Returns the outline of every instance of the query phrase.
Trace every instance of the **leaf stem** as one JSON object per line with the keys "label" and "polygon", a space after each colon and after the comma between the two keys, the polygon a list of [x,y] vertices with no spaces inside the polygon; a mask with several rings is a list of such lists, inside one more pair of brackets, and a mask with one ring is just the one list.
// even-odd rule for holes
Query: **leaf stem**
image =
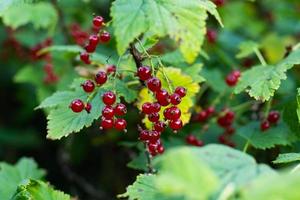
{"label": "leaf stem", "polygon": [[258,48],[255,48],[254,51],[260,62],[263,66],[266,66],[267,64],[264,58]]}
{"label": "leaf stem", "polygon": [[246,153],[247,153],[248,147],[249,149],[250,143],[248,139],[243,149],[243,152]]}
{"label": "leaf stem", "polygon": [[264,114],[264,119],[266,119],[270,111],[273,98],[272,97],[269,99],[270,100],[266,102],[266,106]]}

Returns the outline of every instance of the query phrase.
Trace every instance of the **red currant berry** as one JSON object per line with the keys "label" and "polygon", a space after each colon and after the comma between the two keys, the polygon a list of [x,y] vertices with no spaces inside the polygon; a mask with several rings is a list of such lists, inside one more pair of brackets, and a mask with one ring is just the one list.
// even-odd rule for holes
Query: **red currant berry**
{"label": "red currant berry", "polygon": [[95,87],[95,86],[94,82],[90,80],[86,80],[83,84],[80,85],[82,86],[84,91],[88,93],[93,92],[93,91]]}
{"label": "red currant berry", "polygon": [[148,117],[149,121],[154,122],[155,122],[159,121],[160,115],[159,117],[159,113],[152,113],[148,115]]}
{"label": "red currant berry", "polygon": [[111,37],[109,32],[105,31],[103,31],[100,35],[100,41],[104,43],[108,42],[109,41]]}
{"label": "red currant berry", "polygon": [[147,66],[141,66],[143,67],[139,67],[137,73],[138,76],[140,80],[144,81],[148,80],[151,76],[151,69]]}
{"label": "red currant berry", "polygon": [[233,148],[237,146],[236,145],[235,143],[231,141],[227,141],[226,144],[228,146]]}
{"label": "red currant berry", "polygon": [[225,0],[213,0],[213,2],[214,2],[216,6],[220,7],[224,5],[225,4]]}
{"label": "red currant berry", "polygon": [[152,104],[149,102],[147,102],[143,104],[142,107],[142,112],[145,114],[149,114],[153,113]]}
{"label": "red currant berry", "polygon": [[231,126],[227,127],[226,126],[225,132],[226,133],[224,134],[231,135],[235,133],[235,128]]}
{"label": "red currant berry", "polygon": [[202,140],[196,140],[194,144],[192,145],[196,146],[200,147],[205,145],[204,144]]}
{"label": "red currant berry", "polygon": [[155,143],[149,143],[147,146],[149,151],[151,155],[155,154],[156,156],[157,144]]}
{"label": "red currant berry", "polygon": [[234,70],[232,73],[235,77],[239,78],[241,76],[241,72],[239,70]]}
{"label": "red currant berry", "polygon": [[263,121],[260,125],[260,127],[261,131],[265,131],[270,128],[270,123],[267,121]]}
{"label": "red currant berry", "polygon": [[217,38],[217,32],[215,30],[211,29],[207,29],[206,37],[209,43],[214,44],[216,42]]}
{"label": "red currant berry", "polygon": [[86,64],[90,64],[91,62],[89,58],[89,54],[86,52],[82,52],[80,55],[80,57],[81,61],[85,63]]}
{"label": "red currant berry", "polygon": [[89,45],[97,47],[96,46],[98,45],[99,41],[99,37],[98,36],[94,34],[95,35],[91,35],[89,38]]}
{"label": "red currant berry", "polygon": [[85,46],[85,48],[86,52],[91,53],[92,53],[96,50],[96,46],[89,44]]}
{"label": "red currant berry", "polygon": [[125,130],[127,125],[127,123],[125,119],[123,119],[119,118],[121,119],[116,119],[115,124],[115,128],[118,130]]}
{"label": "red currant berry", "polygon": [[159,132],[163,132],[166,126],[166,124],[162,121],[158,121],[154,123],[154,130]]}
{"label": "red currant berry", "polygon": [[114,124],[114,122],[113,118],[109,118],[109,119],[103,117],[101,123],[100,129],[108,129],[113,128]]}
{"label": "red currant berry", "polygon": [[96,17],[95,16],[93,20],[93,24],[95,27],[99,27],[98,28],[102,26],[104,22],[104,20],[102,16],[97,16]]}
{"label": "red currant berry", "polygon": [[152,91],[152,92],[156,92],[160,90],[161,88],[161,82],[158,78],[154,77],[151,78],[147,80],[147,85],[148,89]]}
{"label": "red currant berry", "polygon": [[105,105],[113,105],[115,103],[116,99],[116,95],[111,91],[108,91],[104,93],[102,97],[102,99]]}
{"label": "red currant berry", "polygon": [[249,58],[245,58],[247,59],[244,59],[242,65],[247,68],[249,68],[254,65],[254,63],[253,59]]}
{"label": "red currant berry", "polygon": [[186,141],[186,143],[193,145],[197,140],[197,139],[194,135],[190,134],[191,135],[187,135],[185,139]]}
{"label": "red currant berry", "polygon": [[175,93],[177,93],[181,98],[185,96],[187,92],[187,90],[183,87],[180,86],[175,89]]}
{"label": "red currant berry", "polygon": [[182,128],[183,124],[181,120],[182,119],[178,119],[176,120],[170,121],[169,125],[172,130],[173,128],[173,131],[176,131]]}
{"label": "red currant berry", "polygon": [[268,118],[267,118],[269,122],[274,124],[277,123],[280,117],[280,115],[278,111],[271,111],[268,116]]}
{"label": "red currant berry", "polygon": [[234,120],[235,114],[233,111],[227,111],[227,114],[226,112],[225,116],[227,119],[228,120],[232,122]]}
{"label": "red currant berry", "polygon": [[86,109],[87,113],[91,113],[90,112],[92,108],[92,105],[89,103],[88,102],[85,106],[85,111]]}
{"label": "red currant berry", "polygon": [[202,111],[198,113],[197,119],[199,122],[203,122],[207,120],[208,116],[208,114],[206,110],[202,110]]}
{"label": "red currant berry", "polygon": [[153,112],[159,112],[161,108],[161,105],[157,102],[155,102],[151,104],[151,108]]}
{"label": "red currant berry", "polygon": [[238,77],[237,77],[231,73],[227,75],[226,80],[227,85],[231,87],[236,85],[238,81]]}
{"label": "red currant berry", "polygon": [[115,117],[114,116],[114,109],[110,106],[105,106],[102,111],[102,116],[108,119],[111,118]]}
{"label": "red currant berry", "polygon": [[170,96],[170,100],[171,104],[176,105],[180,104],[181,100],[181,98],[179,94],[175,93]]}
{"label": "red currant berry", "polygon": [[156,93],[156,98],[158,102],[161,106],[165,106],[169,105],[170,101],[170,97],[168,93],[165,89],[163,89],[157,92]]}
{"label": "red currant berry", "polygon": [[224,128],[225,128],[231,125],[232,124],[232,120],[226,117],[227,116],[221,116],[223,117],[219,117],[217,120],[217,122],[219,125],[220,126]]}
{"label": "red currant berry", "polygon": [[162,145],[158,145],[156,151],[158,152],[156,153],[163,154],[165,149],[164,148]]}
{"label": "red currant berry", "polygon": [[106,70],[108,74],[114,74],[116,71],[116,66],[114,65],[109,65]]}
{"label": "red currant berry", "polygon": [[114,108],[115,115],[120,116],[122,116],[126,114],[127,113],[127,109],[125,105],[121,103],[120,103],[116,105],[115,110]]}
{"label": "red currant berry", "polygon": [[227,135],[222,134],[222,135],[219,136],[218,139],[221,144],[226,144],[227,142]]}
{"label": "red currant berry", "polygon": [[142,130],[139,134],[139,139],[143,141],[145,141],[149,140],[149,135],[150,131],[146,130]]}
{"label": "red currant berry", "polygon": [[166,111],[166,115],[165,112],[164,113],[165,115],[164,115],[166,119],[171,120],[176,120],[180,118],[181,114],[181,112],[179,108],[175,106],[173,106],[165,110]]}
{"label": "red currant berry", "polygon": [[73,112],[77,113],[81,112],[84,108],[85,106],[83,102],[83,101],[80,100],[80,99],[76,99],[72,101],[69,107],[71,108]]}
{"label": "red currant berry", "polygon": [[216,109],[212,106],[211,106],[207,108],[206,111],[207,115],[210,116],[213,114],[214,114],[215,110]]}
{"label": "red currant berry", "polygon": [[150,131],[149,132],[149,142],[151,143],[155,143],[159,140],[160,136],[160,132],[158,132],[154,130]]}
{"label": "red currant berry", "polygon": [[107,80],[107,74],[103,71],[99,71],[95,76],[95,80],[97,84],[101,85],[104,84]]}

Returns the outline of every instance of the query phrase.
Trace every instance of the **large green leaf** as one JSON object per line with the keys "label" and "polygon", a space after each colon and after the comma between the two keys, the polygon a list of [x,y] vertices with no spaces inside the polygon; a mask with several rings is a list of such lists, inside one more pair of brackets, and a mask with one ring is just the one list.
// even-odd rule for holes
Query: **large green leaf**
{"label": "large green leaf", "polygon": [[212,2],[208,1],[190,0],[185,1],[179,0],[147,0],[143,1],[137,0],[116,0],[113,5],[111,12],[113,20],[113,25],[115,29],[115,35],[117,42],[117,47],[119,54],[123,54],[126,50],[131,42],[136,38],[143,33],[148,33],[162,37],[169,35],[173,40],[179,44],[179,48],[187,62],[192,63],[198,55],[203,42],[205,33],[206,31],[205,22],[207,15],[206,11],[210,12],[219,20],[220,20],[215,7]]}
{"label": "large green leaf", "polygon": [[0,199],[9,199],[13,196],[17,189],[18,185],[28,179],[39,179],[43,178],[45,174],[45,170],[38,169],[37,165],[32,159],[26,158],[22,158],[22,159],[18,161],[15,165],[12,165],[4,163],[0,163]]}
{"label": "large green leaf", "polygon": [[286,153],[284,154],[279,154],[277,158],[275,158],[277,159],[272,162],[276,164],[284,163],[288,163],[298,161],[300,161],[300,153]]}
{"label": "large green leaf", "polygon": [[4,11],[12,7],[17,6],[21,4],[31,3],[35,0],[1,0],[0,5],[0,17]]}
{"label": "large green leaf", "polygon": [[242,42],[239,46],[239,51],[237,55],[235,56],[238,58],[243,58],[247,57],[253,53],[257,50],[259,49],[259,44],[256,43],[252,41],[244,41],[246,42]]}

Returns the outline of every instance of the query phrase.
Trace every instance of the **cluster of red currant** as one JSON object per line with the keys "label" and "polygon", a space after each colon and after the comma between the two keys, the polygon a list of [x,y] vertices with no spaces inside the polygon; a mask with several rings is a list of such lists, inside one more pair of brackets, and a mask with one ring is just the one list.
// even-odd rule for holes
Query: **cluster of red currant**
{"label": "cluster of red currant", "polygon": [[235,86],[237,83],[241,75],[240,71],[239,70],[235,70],[233,71],[227,75],[225,80],[228,86],[231,87]]}
{"label": "cluster of red currant", "polygon": [[70,26],[70,31],[71,35],[73,38],[76,44],[81,45],[79,46],[84,46],[84,45],[87,40],[89,36],[89,34],[87,32],[83,31],[79,24],[75,23]]}
{"label": "cluster of red currant", "polygon": [[204,145],[203,141],[196,138],[194,135],[190,134],[191,135],[187,135],[185,139],[186,141],[186,143],[191,145],[200,147]]}
{"label": "cluster of red currant", "polygon": [[269,129],[273,123],[275,126],[280,118],[280,115],[278,111],[271,111],[268,115],[267,119],[261,122],[260,127],[261,131],[265,131]]}
{"label": "cluster of red currant", "polygon": [[224,132],[223,134],[219,136],[219,142],[226,145],[233,147],[236,145],[230,140],[230,138],[235,132],[235,130],[233,126],[232,125],[234,121],[235,115],[236,114],[232,111],[228,109],[224,109],[224,110],[219,117],[218,116],[217,122],[220,127],[224,128]]}
{"label": "cluster of red currant", "polygon": [[196,121],[200,122],[204,122],[208,120],[210,116],[211,117],[215,112],[215,108],[212,106],[208,107],[208,108],[203,110],[198,113],[197,113],[196,117]]}
{"label": "cluster of red currant", "polygon": [[[95,16],[97,17],[94,17],[93,22],[94,27],[96,27],[98,31],[97,34],[94,34],[90,35],[88,44],[85,47],[85,52],[81,52],[80,57],[81,60],[86,64],[90,64],[91,62],[89,53],[93,53],[96,49],[99,42],[107,43],[110,39],[110,33],[104,30],[101,31],[100,30],[103,26],[104,25],[104,21],[103,17],[99,16]],[[98,35],[99,30],[100,32]]]}

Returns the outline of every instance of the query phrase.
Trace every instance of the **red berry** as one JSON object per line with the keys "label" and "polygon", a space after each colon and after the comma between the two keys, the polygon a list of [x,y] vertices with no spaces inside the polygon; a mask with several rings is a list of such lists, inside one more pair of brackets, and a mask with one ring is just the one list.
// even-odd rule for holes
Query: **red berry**
{"label": "red berry", "polygon": [[268,121],[265,121],[261,122],[261,123],[260,127],[261,131],[265,131],[270,128],[270,123]]}
{"label": "red berry", "polygon": [[218,118],[217,122],[220,126],[225,128],[231,125],[233,122],[235,116],[234,112],[230,111],[228,111],[225,113],[226,114]]}
{"label": "red berry", "polygon": [[159,112],[161,108],[161,105],[157,102],[155,102],[151,104],[151,108],[153,112]]}
{"label": "red berry", "polygon": [[171,121],[170,121],[169,125],[171,129],[174,129],[172,130],[176,131],[182,128],[183,124],[181,120],[179,119]]}
{"label": "red berry", "polygon": [[207,120],[208,116],[208,114],[206,110],[202,110],[202,111],[198,113],[197,119],[199,122],[203,122]]}
{"label": "red berry", "polygon": [[218,139],[221,144],[226,144],[227,142],[227,135],[222,134],[222,135],[219,136]]}
{"label": "red berry", "polygon": [[81,52],[80,57],[81,61],[85,63],[86,64],[90,64],[91,62],[89,58],[89,54],[86,52]]}
{"label": "red berry", "polygon": [[120,116],[125,115],[127,113],[127,109],[125,105],[121,103],[120,103],[118,104],[117,104],[114,110],[115,114],[115,115]]}
{"label": "red berry", "polygon": [[123,119],[119,118],[121,119],[116,119],[115,124],[115,128],[118,130],[125,130],[127,125],[127,123],[125,119]]}
{"label": "red berry", "polygon": [[191,144],[193,145],[197,140],[197,139],[194,135],[190,134],[191,135],[187,135],[185,139],[186,141],[186,143]]}
{"label": "red berry", "polygon": [[139,67],[137,73],[138,76],[140,80],[144,81],[148,80],[151,76],[151,69],[147,66],[141,66],[143,67]]}
{"label": "red berry", "polygon": [[151,155],[155,154],[156,156],[157,144],[155,143],[150,143],[146,146],[148,146],[148,149]]}
{"label": "red berry", "polygon": [[280,117],[280,115],[278,111],[271,111],[268,116],[268,118],[267,118],[269,122],[274,124],[277,123]]}
{"label": "red berry", "polygon": [[85,106],[85,111],[86,109],[87,113],[90,113],[92,106],[90,103],[87,103]]}
{"label": "red berry", "polygon": [[95,46],[97,46],[99,42],[99,38],[98,35],[94,35],[96,34],[92,35],[89,37],[89,45],[97,47]]}
{"label": "red berry", "polygon": [[231,126],[227,127],[226,126],[225,132],[226,133],[224,134],[231,135],[235,133],[235,128]]}
{"label": "red berry", "polygon": [[103,31],[100,35],[100,41],[105,43],[109,41],[111,36],[110,37],[110,33],[106,31]]}
{"label": "red berry", "polygon": [[95,80],[97,84],[101,85],[104,84],[107,80],[107,74],[103,71],[99,71],[95,76]]}
{"label": "red berry", "polygon": [[187,92],[187,90],[183,87],[180,86],[175,89],[175,93],[177,93],[181,98],[185,96]]}
{"label": "red berry", "polygon": [[175,93],[170,96],[170,100],[171,104],[176,105],[180,104],[181,100],[181,98],[179,94]]}
{"label": "red berry", "polygon": [[162,145],[158,145],[156,151],[158,151],[156,152],[160,154],[164,153],[164,147]]}
{"label": "red berry", "polygon": [[80,85],[83,87],[84,91],[88,93],[93,92],[93,91],[95,87],[95,86],[94,82],[90,80],[86,80],[83,84]]}
{"label": "red berry", "polygon": [[114,122],[113,118],[109,118],[109,119],[103,117],[101,122],[101,126],[100,129],[108,129],[113,128],[114,124]]}
{"label": "red berry", "polygon": [[214,115],[215,109],[213,106],[211,106],[207,108],[206,111],[207,115],[211,116],[213,113]]}
{"label": "red berry", "polygon": [[92,53],[96,50],[96,46],[92,45],[93,44],[89,44],[85,46],[85,50],[89,53]]}
{"label": "red berry", "polygon": [[216,42],[217,38],[217,32],[215,30],[211,29],[207,29],[206,37],[208,41],[208,42],[212,44]]}
{"label": "red berry", "polygon": [[236,85],[238,81],[238,77],[237,77],[233,74],[231,73],[227,75],[226,80],[227,85],[231,87]]}
{"label": "red berry", "polygon": [[159,132],[163,132],[166,126],[166,124],[162,121],[156,121],[154,124],[154,130]]}
{"label": "red berry", "polygon": [[147,80],[147,85],[148,89],[152,91],[152,92],[156,92],[160,90],[161,88],[161,82],[158,78],[154,77],[151,78]]}
{"label": "red berry", "polygon": [[104,21],[103,17],[99,16],[96,16],[95,18],[94,16],[93,23],[94,26],[99,28],[100,27],[103,25]]}
{"label": "red berry", "polygon": [[160,115],[159,117],[159,113],[152,113],[148,115],[148,117],[149,121],[154,122],[155,122],[159,121]]}
{"label": "red berry", "polygon": [[116,95],[111,91],[108,91],[104,93],[102,97],[102,99],[105,105],[113,105],[115,103],[116,99]]}
{"label": "red berry", "polygon": [[149,102],[147,102],[143,104],[142,107],[142,112],[145,114],[149,114],[153,113],[152,106],[153,105]]}
{"label": "red berry", "polygon": [[152,143],[157,143],[158,139],[159,141],[160,136],[160,132],[158,132],[154,130],[153,130],[149,132],[149,142]]}
{"label": "red berry", "polygon": [[254,63],[253,59],[249,58],[245,58],[247,59],[244,59],[242,65],[247,68],[249,68],[254,65]]}
{"label": "red berry", "polygon": [[220,7],[224,5],[225,4],[225,0],[213,0],[213,2],[214,2],[216,6]]}
{"label": "red berry", "polygon": [[143,141],[145,141],[149,140],[149,135],[150,131],[146,130],[142,130],[139,134],[139,139]]}
{"label": "red berry", "polygon": [[232,111],[227,111],[227,114],[226,112],[225,116],[229,121],[233,121],[235,116],[235,113]]}
{"label": "red berry", "polygon": [[232,73],[235,77],[239,78],[241,76],[241,72],[239,70],[234,70]]}
{"label": "red berry", "polygon": [[192,145],[200,147],[204,145],[203,141],[201,140],[196,140],[194,144]]}
{"label": "red berry", "polygon": [[168,108],[168,114],[167,114],[169,118],[166,119],[170,120],[176,120],[180,118],[181,114],[181,112],[179,108],[175,106],[171,106],[173,107]]}
{"label": "red berry", "polygon": [[170,97],[168,93],[165,89],[163,89],[157,92],[156,93],[156,98],[158,102],[161,106],[165,106],[169,105],[170,99]]}
{"label": "red berry", "polygon": [[105,106],[102,111],[102,116],[108,119],[109,118],[113,118],[114,116],[114,108],[113,110],[112,106]]}
{"label": "red berry", "polygon": [[108,74],[114,74],[116,71],[116,66],[114,65],[109,65],[106,70]]}
{"label": "red berry", "polygon": [[80,100],[80,99],[76,99],[72,101],[69,107],[71,108],[73,112],[77,113],[81,112],[84,108],[85,106],[83,102],[83,101]]}

